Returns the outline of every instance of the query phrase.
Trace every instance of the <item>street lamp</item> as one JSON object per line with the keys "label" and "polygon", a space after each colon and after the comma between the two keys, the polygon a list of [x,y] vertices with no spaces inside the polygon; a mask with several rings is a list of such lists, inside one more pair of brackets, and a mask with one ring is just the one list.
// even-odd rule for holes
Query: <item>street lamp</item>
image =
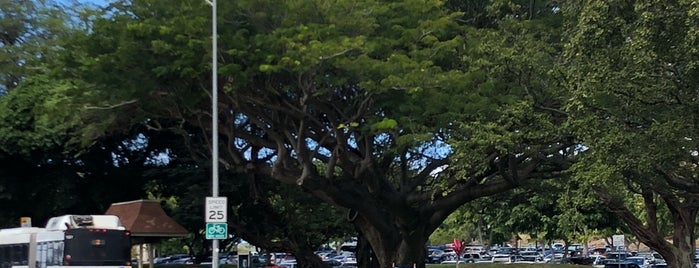
{"label": "street lamp", "polygon": [[[217,57],[217,5],[216,0],[205,0],[212,8],[212,87],[211,89],[212,93],[212,197],[219,197],[218,157],[219,159],[218,142],[218,92]],[[219,268],[219,239],[212,239],[212,268]]]}

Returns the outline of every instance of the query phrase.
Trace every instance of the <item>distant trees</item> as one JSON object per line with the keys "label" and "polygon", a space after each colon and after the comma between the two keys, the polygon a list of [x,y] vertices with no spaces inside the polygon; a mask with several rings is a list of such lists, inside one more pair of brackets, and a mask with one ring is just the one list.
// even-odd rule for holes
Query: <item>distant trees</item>
{"label": "distant trees", "polygon": [[505,241],[516,241],[519,234],[526,234],[530,243],[536,243],[540,246],[549,245],[554,241],[561,241],[586,243],[593,237],[611,238],[614,234],[628,233],[625,224],[609,210],[597,196],[595,192],[580,186],[577,181],[569,177],[562,177],[556,179],[527,182],[517,189],[499,195],[482,198],[464,205],[447,219],[433,237],[441,239],[439,243],[448,243],[448,238],[464,238],[468,241],[482,242],[484,246],[502,245]]}

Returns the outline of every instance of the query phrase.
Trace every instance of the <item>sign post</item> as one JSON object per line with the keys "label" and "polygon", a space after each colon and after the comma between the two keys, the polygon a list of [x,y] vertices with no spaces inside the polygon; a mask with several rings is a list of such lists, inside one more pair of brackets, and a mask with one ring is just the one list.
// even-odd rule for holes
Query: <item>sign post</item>
{"label": "sign post", "polygon": [[218,256],[218,240],[227,238],[227,197],[219,197],[216,196],[212,197],[206,197],[205,204],[205,219],[206,223],[205,234],[205,238],[212,241],[214,250],[212,254],[212,267],[217,268],[219,263]]}

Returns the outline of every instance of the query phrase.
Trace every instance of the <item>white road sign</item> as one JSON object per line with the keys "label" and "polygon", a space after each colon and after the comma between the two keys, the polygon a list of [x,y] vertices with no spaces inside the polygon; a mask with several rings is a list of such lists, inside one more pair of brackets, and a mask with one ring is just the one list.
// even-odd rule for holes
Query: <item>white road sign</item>
{"label": "white road sign", "polygon": [[206,201],[205,218],[207,223],[223,223],[227,222],[227,197],[206,197]]}
{"label": "white road sign", "polygon": [[613,235],[612,237],[613,242],[613,246],[616,248],[623,247],[625,246],[625,239],[624,235]]}

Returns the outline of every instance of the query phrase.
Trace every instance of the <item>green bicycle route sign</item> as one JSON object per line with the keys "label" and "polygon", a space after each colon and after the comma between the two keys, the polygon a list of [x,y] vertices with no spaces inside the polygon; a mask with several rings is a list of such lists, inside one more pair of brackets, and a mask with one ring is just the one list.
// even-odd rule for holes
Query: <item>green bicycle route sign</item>
{"label": "green bicycle route sign", "polygon": [[206,223],[206,239],[226,239],[227,237],[227,223]]}

